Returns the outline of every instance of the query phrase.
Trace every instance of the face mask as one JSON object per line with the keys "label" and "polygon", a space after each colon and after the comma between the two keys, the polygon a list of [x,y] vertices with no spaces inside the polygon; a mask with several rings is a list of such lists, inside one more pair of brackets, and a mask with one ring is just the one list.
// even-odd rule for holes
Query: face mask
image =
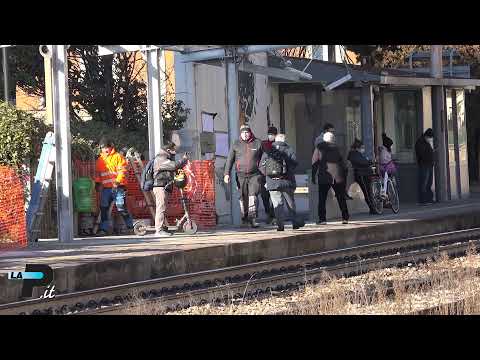
{"label": "face mask", "polygon": [[242,132],[241,135],[241,139],[245,141],[248,141],[250,139],[251,135],[251,133],[249,132]]}
{"label": "face mask", "polygon": [[359,152],[363,154],[364,152],[365,154],[365,149],[364,148],[360,148],[359,151]]}
{"label": "face mask", "polygon": [[433,146],[433,138],[429,137],[425,139],[427,140],[427,142]]}
{"label": "face mask", "polygon": [[268,140],[273,142],[275,139],[275,135],[269,135],[267,136]]}

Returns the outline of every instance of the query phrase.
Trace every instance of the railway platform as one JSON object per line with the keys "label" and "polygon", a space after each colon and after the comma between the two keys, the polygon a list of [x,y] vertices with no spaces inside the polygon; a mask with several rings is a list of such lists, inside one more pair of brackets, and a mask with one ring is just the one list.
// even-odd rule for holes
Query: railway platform
{"label": "railway platform", "polygon": [[[71,243],[63,244],[54,239],[41,240],[34,246],[19,250],[8,250],[0,253],[0,303],[8,303],[20,300],[22,281],[7,280],[7,271],[25,271],[25,264],[47,264],[53,268],[57,294],[62,294],[157,278],[256,262],[376,243],[386,241],[450,231],[480,227],[480,196],[474,193],[470,199],[427,206],[403,206],[399,214],[391,214],[387,208],[382,216],[363,214],[353,216],[348,225],[343,225],[340,220],[334,220],[325,225],[308,224],[302,229],[294,230],[287,225],[284,232],[277,232],[275,226],[265,226],[255,230],[246,228],[220,227],[213,231],[200,232],[193,236],[178,234],[168,238],[125,236],[94,238],[77,238]],[[40,288],[34,288],[33,298],[40,296]]]}

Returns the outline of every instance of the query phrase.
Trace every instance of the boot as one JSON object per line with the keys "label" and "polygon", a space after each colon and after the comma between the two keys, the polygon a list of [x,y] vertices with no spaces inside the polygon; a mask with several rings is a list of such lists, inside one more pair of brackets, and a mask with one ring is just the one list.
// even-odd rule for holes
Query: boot
{"label": "boot", "polygon": [[293,224],[293,229],[295,230],[305,226],[305,222],[303,220],[297,221],[299,220],[294,220],[292,226]]}
{"label": "boot", "polygon": [[274,210],[277,226],[277,231],[284,231],[284,224],[282,214],[282,209],[280,206],[274,209]]}
{"label": "boot", "polygon": [[253,228],[258,228],[259,226],[259,224],[257,223],[255,218],[251,218],[253,219],[250,219],[250,226]]}

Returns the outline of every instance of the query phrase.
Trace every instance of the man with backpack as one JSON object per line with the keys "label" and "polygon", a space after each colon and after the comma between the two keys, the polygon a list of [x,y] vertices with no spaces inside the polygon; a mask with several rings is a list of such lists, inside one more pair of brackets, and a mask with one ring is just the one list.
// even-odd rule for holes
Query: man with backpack
{"label": "man with backpack", "polygon": [[285,141],[285,134],[277,134],[270,150],[262,155],[260,170],[266,177],[266,187],[270,194],[272,201],[277,222],[277,231],[284,231],[284,227],[283,208],[284,200],[292,222],[293,229],[297,229],[304,226],[304,222],[297,219],[296,208],[294,196],[294,192],[296,188],[296,184],[294,170],[298,164],[294,151]]}
{"label": "man with backpack", "polygon": [[[265,187],[266,183],[266,177],[262,176],[261,196],[265,211],[267,215],[267,219],[266,223],[270,225],[273,221],[275,216],[274,211],[269,192]],[[275,137],[278,133],[277,128],[273,126],[269,126],[267,134],[267,139],[262,142],[263,153],[270,151],[272,149],[272,145],[275,141]]]}
{"label": "man with backpack", "polygon": [[252,228],[260,227],[256,221],[257,213],[257,197],[260,192],[262,184],[262,176],[259,170],[259,165],[263,150],[261,141],[255,137],[248,124],[246,124],[240,127],[240,139],[235,141],[231,148],[225,165],[224,176],[224,182],[229,184],[231,171],[235,163],[237,188],[240,190],[240,199],[239,197],[241,215],[243,224],[249,223]]}
{"label": "man with backpack", "polygon": [[184,155],[181,160],[175,162],[176,146],[173,142],[167,142],[160,150],[154,159],[150,160],[142,174],[141,187],[143,191],[148,191],[153,190],[156,207],[155,220],[156,236],[171,236],[172,234],[168,232],[168,228],[165,224],[165,217],[167,198],[172,189],[175,171],[185,166],[188,160],[187,154]]}

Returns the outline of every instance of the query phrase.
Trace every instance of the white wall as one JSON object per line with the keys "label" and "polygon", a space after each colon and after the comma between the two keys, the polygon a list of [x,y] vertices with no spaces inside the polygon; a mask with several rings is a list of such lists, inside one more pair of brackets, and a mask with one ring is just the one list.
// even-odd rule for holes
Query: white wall
{"label": "white wall", "polygon": [[[214,131],[228,132],[228,117],[226,83],[226,73],[224,67],[213,66],[200,64],[181,63],[181,55],[175,54],[175,89],[177,98],[183,100],[188,108],[192,109],[184,129],[179,132],[182,144],[191,151],[196,159],[201,158],[200,150],[199,135],[202,131],[202,111],[213,113],[217,113],[214,122]],[[254,87],[253,110],[249,119],[249,123],[256,137],[265,140],[268,128],[267,119],[267,111],[269,112],[271,123],[279,128],[280,122],[280,110],[278,94],[278,85],[268,83],[268,78],[263,75],[255,74]],[[216,157],[215,161],[216,173],[216,208],[220,223],[230,223],[230,210],[229,193],[223,182],[223,170],[226,158]],[[249,60],[258,65],[267,66],[267,53],[249,55]]]}

